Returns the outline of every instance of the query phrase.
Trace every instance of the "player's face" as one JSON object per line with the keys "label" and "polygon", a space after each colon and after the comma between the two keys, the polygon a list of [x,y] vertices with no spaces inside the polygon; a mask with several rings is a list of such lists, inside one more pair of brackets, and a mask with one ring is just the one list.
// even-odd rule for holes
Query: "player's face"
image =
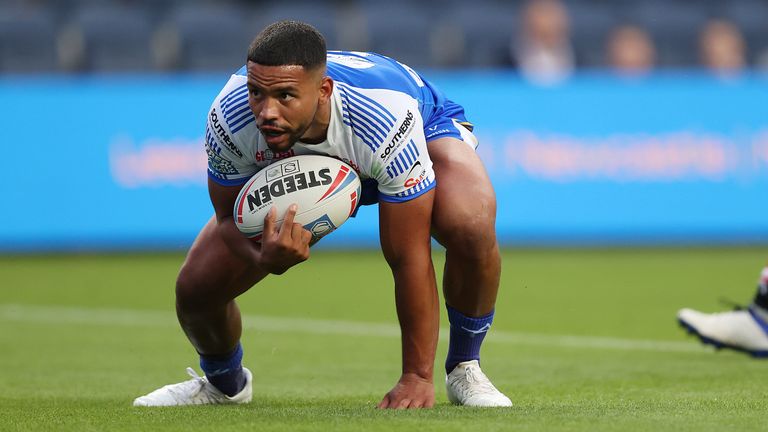
{"label": "player's face", "polygon": [[283,152],[288,150],[300,139],[306,135],[316,118],[319,106],[327,100],[323,83],[323,70],[307,70],[303,67],[295,65],[283,66],[266,66],[248,61],[247,66],[247,84],[249,93],[248,102],[256,118],[257,125],[269,148],[276,152]]}

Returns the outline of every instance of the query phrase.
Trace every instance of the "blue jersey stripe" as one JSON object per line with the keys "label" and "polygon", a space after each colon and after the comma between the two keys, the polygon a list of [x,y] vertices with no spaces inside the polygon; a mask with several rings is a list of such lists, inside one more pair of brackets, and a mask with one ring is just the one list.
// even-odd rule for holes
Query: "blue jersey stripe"
{"label": "blue jersey stripe", "polygon": [[376,138],[378,142],[383,142],[386,138],[388,131],[383,129],[372,119],[368,116],[365,115],[365,113],[350,107],[348,111],[351,115],[357,119],[357,123],[360,124],[368,129],[368,132]]}
{"label": "blue jersey stripe", "polygon": [[434,182],[426,179],[414,186],[400,193],[396,194],[396,196],[401,197],[407,197],[415,195],[422,191],[424,191],[432,186]]}
{"label": "blue jersey stripe", "polygon": [[248,106],[234,113],[230,116],[225,116],[225,117],[229,126],[233,127],[249,115],[254,115]]}
{"label": "blue jersey stripe", "polygon": [[250,178],[230,179],[224,179],[217,177],[213,171],[208,167],[208,177],[215,182],[222,185],[227,186],[237,186],[244,185]]}
{"label": "blue jersey stripe", "polygon": [[221,105],[223,109],[231,100],[232,100],[244,94],[248,95],[247,94],[247,87],[244,83],[243,85],[235,89],[222,99]]}
{"label": "blue jersey stripe", "polygon": [[247,125],[254,121],[256,117],[251,114],[250,117],[246,117],[248,118],[248,120],[242,123],[231,131],[232,135],[233,134],[237,132]]}
{"label": "blue jersey stripe", "polygon": [[237,110],[244,106],[248,104],[248,99],[249,98],[245,97],[237,100],[233,100],[233,102],[222,109],[222,113],[223,112],[225,116],[229,113],[234,110]]}
{"label": "blue jersey stripe", "polygon": [[344,94],[342,100],[346,100],[347,110],[352,114],[365,119],[369,129],[374,129],[370,132],[378,133],[377,135],[381,141],[384,141],[388,132],[392,125],[381,124],[380,119],[376,118],[372,113],[368,112],[363,108],[353,103],[349,95]]}
{"label": "blue jersey stripe", "polygon": [[351,127],[355,135],[360,138],[374,153],[379,146],[379,143],[375,139],[369,135],[363,127],[358,127],[356,124],[356,119],[351,114],[348,109],[348,105],[344,97],[342,95],[342,105],[343,117],[346,121],[344,122]]}
{"label": "blue jersey stripe", "polygon": [[380,200],[388,202],[403,202],[408,201],[417,197],[425,193],[434,188],[436,182],[430,181],[425,180],[413,187],[403,192],[399,193],[395,195],[387,195],[380,193],[378,195]]}
{"label": "blue jersey stripe", "polygon": [[363,94],[350,90],[348,92],[350,101],[354,101],[356,106],[367,112],[376,119],[378,123],[386,129],[390,129],[396,123],[393,115],[388,111],[378,109],[365,101],[368,98],[362,98]]}
{"label": "blue jersey stripe", "polygon": [[394,125],[394,120],[390,120],[391,114],[387,111],[382,112],[382,110],[378,109],[374,106],[369,103],[367,103],[360,93],[352,90],[347,90],[348,95],[350,100],[353,101],[363,109],[371,113],[371,115],[376,117],[379,122],[386,125]]}
{"label": "blue jersey stripe", "polygon": [[408,143],[405,148],[401,150],[396,158],[387,166],[386,171],[390,178],[394,178],[403,173],[405,170],[410,168],[418,159],[419,154],[418,148],[412,138]]}
{"label": "blue jersey stripe", "polygon": [[[359,92],[351,90],[355,94],[366,101],[370,104],[378,108],[392,123],[396,122],[396,118],[384,107],[381,104]],[[348,88],[350,86],[345,86]]]}

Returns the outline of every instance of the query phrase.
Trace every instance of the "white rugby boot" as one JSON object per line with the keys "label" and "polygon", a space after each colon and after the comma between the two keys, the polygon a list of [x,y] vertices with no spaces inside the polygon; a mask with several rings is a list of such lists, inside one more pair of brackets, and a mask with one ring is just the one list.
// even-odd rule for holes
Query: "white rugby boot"
{"label": "white rugby boot", "polygon": [[193,379],[179,383],[167,385],[148,394],[137,398],[133,402],[133,406],[171,406],[194,405],[223,404],[240,404],[249,403],[252,398],[252,374],[247,368],[243,368],[246,378],[246,385],[238,394],[231,397],[224,394],[208,381],[205,376],[200,376],[191,368],[187,368],[187,372]]}
{"label": "white rugby boot", "polygon": [[754,306],[750,306],[748,309],[708,314],[686,308],[679,311],[677,315],[678,322],[689,332],[697,336],[703,343],[712,345],[717,349],[728,348],[748,353],[755,357],[768,358],[768,325],[764,312],[756,310]]}
{"label": "white rugby boot", "polygon": [[503,394],[497,389],[494,386],[482,371],[477,360],[473,360],[460,363],[446,376],[446,386],[448,398],[452,404],[475,407],[511,407],[512,403],[510,399]]}

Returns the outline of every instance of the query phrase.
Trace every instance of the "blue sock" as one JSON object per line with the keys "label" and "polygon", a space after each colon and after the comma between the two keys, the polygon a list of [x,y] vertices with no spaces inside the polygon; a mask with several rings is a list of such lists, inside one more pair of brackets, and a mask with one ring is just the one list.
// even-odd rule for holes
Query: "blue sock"
{"label": "blue sock", "polygon": [[212,384],[223,393],[230,397],[236,395],[245,387],[246,379],[241,363],[243,355],[242,345],[239,342],[234,351],[228,354],[219,356],[200,355],[200,366],[210,383]]}
{"label": "blue sock", "polygon": [[467,361],[480,359],[480,350],[482,342],[493,321],[494,311],[492,311],[487,315],[476,318],[466,316],[457,310],[451,307],[446,304],[450,326],[450,336],[448,353],[445,365],[447,375],[460,363]]}

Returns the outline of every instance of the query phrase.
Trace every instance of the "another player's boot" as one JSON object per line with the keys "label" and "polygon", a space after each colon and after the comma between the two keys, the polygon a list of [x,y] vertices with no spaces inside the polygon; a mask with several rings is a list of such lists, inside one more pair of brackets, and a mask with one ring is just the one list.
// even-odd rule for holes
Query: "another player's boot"
{"label": "another player's boot", "polygon": [[250,402],[252,398],[252,373],[246,368],[242,368],[247,380],[245,386],[238,394],[230,397],[224,394],[209,382],[205,376],[201,377],[191,368],[187,368],[187,372],[193,379],[175,384],[167,385],[148,394],[137,398],[133,402],[133,406],[168,406],[191,405],[224,404],[241,404]]}
{"label": "another player's boot", "polygon": [[748,353],[756,357],[768,357],[768,326],[765,313],[760,311],[756,306],[752,305],[748,309],[709,314],[689,309],[682,309],[677,313],[678,322],[691,333],[695,334],[703,342],[719,348],[728,348]]}
{"label": "another player's boot", "polygon": [[446,376],[446,386],[448,398],[453,404],[476,407],[511,407],[512,403],[510,399],[499,391],[490,381],[482,371],[477,360],[472,360],[460,363]]}

